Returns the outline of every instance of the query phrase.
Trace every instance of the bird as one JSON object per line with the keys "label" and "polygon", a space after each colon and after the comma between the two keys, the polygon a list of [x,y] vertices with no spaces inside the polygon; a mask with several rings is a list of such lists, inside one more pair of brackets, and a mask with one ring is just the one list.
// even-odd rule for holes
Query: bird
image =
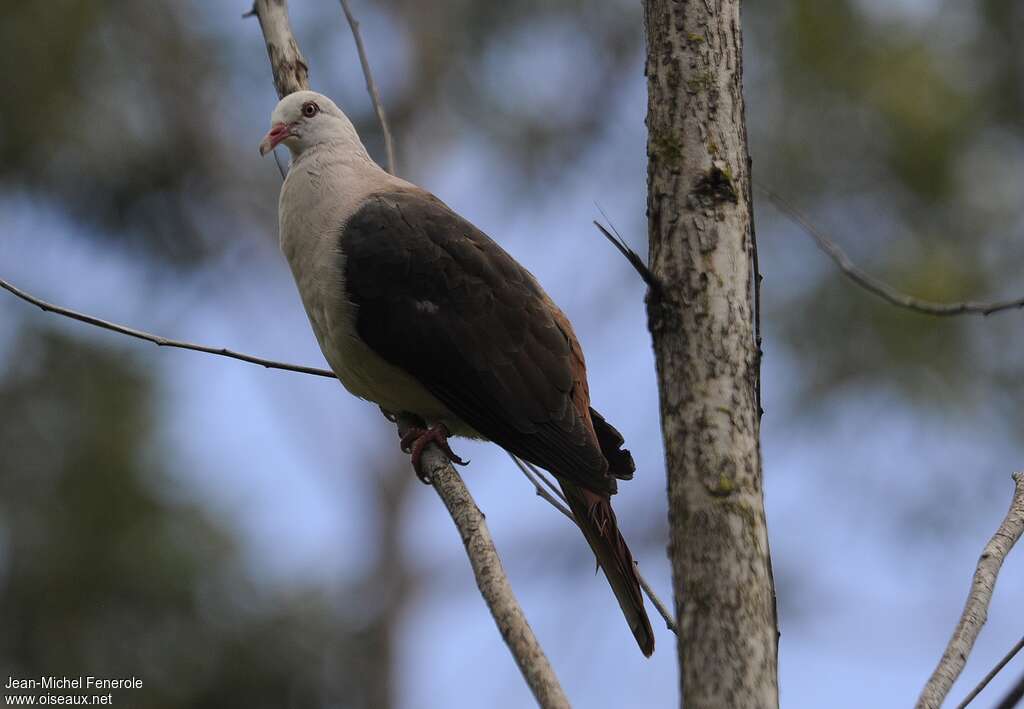
{"label": "bird", "polygon": [[489,440],[519,458],[546,469],[557,479],[575,519],[605,575],[641,651],[649,657],[654,651],[654,634],[644,606],[638,573],[609,501],[620,480],[632,479],[636,467],[620,433],[591,406],[584,354],[570,322],[531,273],[489,237],[431,193],[382,169],[369,155],[349,118],[330,98],[314,91],[300,90],[282,98],[271,113],[271,127],[258,146],[262,157],[282,144],[291,151],[291,163],[279,196],[279,240],[320,348],[339,381],[352,395],[377,403],[384,412],[413,415],[425,423],[404,435],[401,444],[422,480],[422,449],[432,441],[455,463],[465,463],[450,449],[449,436]]}

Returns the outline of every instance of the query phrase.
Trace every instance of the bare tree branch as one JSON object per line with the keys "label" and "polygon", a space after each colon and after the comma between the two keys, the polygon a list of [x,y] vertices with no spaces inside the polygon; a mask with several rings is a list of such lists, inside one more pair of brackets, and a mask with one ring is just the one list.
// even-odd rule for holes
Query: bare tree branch
{"label": "bare tree branch", "polygon": [[[579,524],[565,504],[565,497],[540,469],[527,461],[522,460],[509,452],[510,457],[523,474],[534,486],[537,495],[546,501],[570,520],[575,525]],[[671,613],[657,595],[653,588],[640,572],[637,563],[637,573],[642,589],[664,620],[668,629],[678,635],[678,631]]]}
{"label": "bare tree branch", "polygon": [[0,286],[19,298],[38,307],[43,311],[58,314],[88,324],[152,343],[158,346],[189,350],[227,357],[257,365],[270,369],[277,369],[330,378],[336,378],[335,374],[329,370],[286,363],[262,358],[234,351],[221,347],[214,347],[172,339],[105,320],[44,301],[16,287],[5,280],[0,279]]}
{"label": "bare tree branch", "polygon": [[255,0],[251,10],[242,17],[254,15],[258,18],[265,41],[273,76],[274,84],[279,98],[300,90],[309,89],[308,66],[295,40],[291,27],[288,11],[287,0]]}
{"label": "bare tree branch", "polygon": [[979,683],[964,699],[957,707],[957,709],[963,709],[968,706],[989,683],[1024,647],[1024,637],[1022,637],[1000,661]]}
{"label": "bare tree branch", "polygon": [[[761,372],[764,352],[763,348],[761,318],[761,290],[763,277],[760,271],[758,249],[756,234],[756,223],[751,221],[751,258],[752,276],[754,280],[752,291],[752,299],[754,336],[756,351],[756,359],[753,374],[757,409],[759,420],[763,416]],[[748,158],[748,171],[752,171],[752,161]],[[750,185],[748,185],[748,198],[753,204],[753,198],[749,193]]]}
{"label": "bare tree branch", "polygon": [[818,228],[797,208],[777,193],[761,184],[755,183],[756,187],[786,216],[805,231],[825,254],[829,256],[845,276],[864,289],[893,305],[926,315],[945,317],[969,314],[986,316],[1006,311],[1024,309],[1024,297],[1011,300],[943,303],[920,299],[908,295],[879,279],[869,274],[854,263],[839,245]]}
{"label": "bare tree branch", "polygon": [[278,151],[274,149],[273,154],[274,159],[279,171],[280,176],[282,181],[286,179],[287,175],[287,168],[283,164],[280,158]]}
{"label": "bare tree branch", "polygon": [[[760,268],[758,246],[756,231],[756,221],[751,219],[750,225],[751,265],[753,282],[752,287],[753,331],[755,354],[751,375],[757,413],[757,424],[759,433],[764,412],[762,393],[762,367],[764,355],[761,310],[762,297],[761,293],[763,278]],[[775,635],[775,654],[777,663],[781,634],[779,624],[777,591],[773,580],[771,588]],[[746,196],[753,212],[753,182],[752,177],[745,185]],[[765,543],[769,548],[767,559],[769,576],[774,579],[773,563],[770,548],[770,543],[766,538]],[[748,153],[747,160],[748,174],[753,175],[752,159]],[[760,439],[758,434],[758,444],[760,447]]]}
{"label": "bare tree branch", "polygon": [[660,615],[665,623],[668,630],[678,636],[678,629],[670,611],[655,592],[644,576],[638,572],[638,576],[641,587]]}
{"label": "bare tree branch", "polygon": [[377,87],[374,80],[361,35],[359,23],[352,13],[348,0],[340,0],[341,5],[352,32],[369,94],[383,134],[387,159],[387,171],[393,175],[397,175],[395,163],[394,149],[392,137]]}
{"label": "bare tree branch", "polygon": [[[475,503],[463,481],[445,456],[436,445],[430,443],[424,451],[422,458],[423,468],[433,487],[448,509],[464,543],[478,587],[505,641],[540,707],[567,709],[570,705],[547,658],[514,595],[490,535],[483,515]],[[423,426],[422,422],[401,414],[398,418],[399,437],[403,436],[414,426]]]}
{"label": "bare tree branch", "polygon": [[547,476],[546,472],[540,469],[534,464],[527,461],[519,461],[524,465],[528,467],[532,472],[535,479],[539,479],[562,503],[568,504],[567,500],[562,490]]}
{"label": "bare tree branch", "polygon": [[626,259],[655,295],[660,296],[662,287],[660,282],[649,268],[642,258],[626,243],[603,210],[598,206],[599,210],[609,225],[608,229],[596,220],[592,222],[600,232]]}
{"label": "bare tree branch", "polygon": [[571,521],[576,524],[575,518],[565,504],[564,496],[559,493],[553,494],[545,488],[538,476],[531,470],[532,466],[528,467],[529,464],[519,458],[512,453],[508,453],[509,456],[527,479],[533,484],[536,494],[547,502]]}
{"label": "bare tree branch", "polygon": [[1024,696],[1024,674],[995,708],[996,709],[1013,709],[1019,706]]}
{"label": "bare tree branch", "polygon": [[962,671],[979,633],[987,618],[987,612],[1000,569],[1005,558],[1024,531],[1024,472],[1013,473],[1015,490],[1008,513],[993,536],[983,550],[978,562],[967,601],[963,612],[951,639],[938,665],[925,686],[916,705],[916,709],[939,709],[955,681]]}

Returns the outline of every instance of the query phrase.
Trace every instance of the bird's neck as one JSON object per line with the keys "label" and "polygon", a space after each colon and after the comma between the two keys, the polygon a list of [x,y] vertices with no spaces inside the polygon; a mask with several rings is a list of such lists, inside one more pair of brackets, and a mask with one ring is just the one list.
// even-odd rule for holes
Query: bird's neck
{"label": "bird's neck", "polygon": [[286,252],[311,239],[330,238],[369,195],[412,185],[392,176],[371,160],[365,150],[357,151],[333,149],[328,145],[319,145],[295,157],[283,186],[280,207],[282,244]]}
{"label": "bird's neck", "polygon": [[295,166],[306,161],[315,162],[323,164],[347,164],[357,169],[381,169],[372,159],[361,142],[340,137],[332,140],[325,140],[307,148],[300,153],[292,155],[292,165]]}

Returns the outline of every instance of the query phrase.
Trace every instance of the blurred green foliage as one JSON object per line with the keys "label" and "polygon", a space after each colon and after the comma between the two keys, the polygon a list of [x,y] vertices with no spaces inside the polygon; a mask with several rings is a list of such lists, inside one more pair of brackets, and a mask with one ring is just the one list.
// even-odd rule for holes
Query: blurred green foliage
{"label": "blurred green foliage", "polygon": [[213,90],[223,79],[220,54],[185,24],[184,14],[167,3],[126,1],[58,0],[10,4],[0,25],[0,57],[7,69],[0,81],[0,181],[6,190],[49,201],[92,228],[95,236],[136,254],[154,256],[166,263],[193,265],[217,245],[198,225],[199,215],[233,208],[228,203],[240,184],[223,178],[221,142],[211,139],[210,116],[216,115]]}
{"label": "blurred green foliage", "polygon": [[[994,0],[969,7],[944,2],[930,13],[919,4],[844,0],[831,3],[795,0],[780,5],[746,4],[747,30],[761,63],[746,82],[756,178],[795,201],[864,268],[912,296],[946,302],[1017,296],[1022,223],[1020,162],[1024,152],[1020,39],[1024,10],[1018,2]],[[772,270],[766,271],[766,319],[778,325],[783,344],[804,366],[805,378],[793,410],[810,412],[822,398],[847,395],[853,386],[883,388],[923,406],[990,399],[1003,387],[986,375],[983,353],[1013,325],[1013,313],[990,319],[980,328],[970,318],[935,319],[895,309],[847,282],[828,261],[812,253],[805,287],[773,298]],[[758,217],[785,232],[787,260],[804,261],[793,253],[814,248],[797,227],[780,222],[768,199],[758,203]]]}
{"label": "blurred green foliage", "polygon": [[374,640],[373,626],[347,628],[335,602],[314,591],[266,596],[238,566],[230,534],[194,505],[166,498],[175,485],[166,478],[166,467],[174,464],[174,451],[163,450],[155,438],[155,385],[129,356],[51,331],[26,330],[10,355],[11,365],[0,383],[0,625],[0,665],[12,677],[69,676],[122,677],[132,673],[143,681],[143,689],[117,690],[114,704],[154,707],[266,707],[299,706],[379,707],[387,697],[386,667],[366,667],[361,652]]}

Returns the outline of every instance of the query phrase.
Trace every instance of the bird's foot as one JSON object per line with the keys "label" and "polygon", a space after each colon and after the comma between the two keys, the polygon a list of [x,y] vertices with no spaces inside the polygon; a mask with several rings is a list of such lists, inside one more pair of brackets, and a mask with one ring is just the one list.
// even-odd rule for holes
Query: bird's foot
{"label": "bird's foot", "polygon": [[466,465],[469,461],[464,461],[452,451],[448,443],[451,433],[443,423],[438,423],[426,429],[415,427],[411,428],[401,439],[401,448],[403,452],[411,453],[413,467],[419,479],[426,484],[431,484],[430,476],[423,470],[422,455],[425,446],[430,443],[435,443],[453,464]]}

